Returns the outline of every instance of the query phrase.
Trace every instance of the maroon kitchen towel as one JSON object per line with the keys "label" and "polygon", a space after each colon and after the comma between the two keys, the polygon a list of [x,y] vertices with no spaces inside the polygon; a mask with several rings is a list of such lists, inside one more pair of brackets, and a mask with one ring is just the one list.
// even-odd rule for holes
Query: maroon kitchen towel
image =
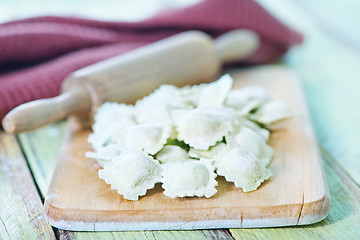
{"label": "maroon kitchen towel", "polygon": [[139,22],[120,22],[100,21],[77,18],[47,16],[26,19],[0,24],[0,120],[13,108],[20,104],[36,99],[52,97],[58,95],[62,80],[73,71],[102,60],[128,51],[183,31],[192,30],[202,30],[215,37],[228,31],[241,28],[250,29],[258,33],[261,40],[260,48],[251,56],[241,63],[258,64],[274,61],[283,55],[291,45],[302,43],[302,36],[283,24],[253,0],[205,0],[190,7],[167,10],[155,16]]}

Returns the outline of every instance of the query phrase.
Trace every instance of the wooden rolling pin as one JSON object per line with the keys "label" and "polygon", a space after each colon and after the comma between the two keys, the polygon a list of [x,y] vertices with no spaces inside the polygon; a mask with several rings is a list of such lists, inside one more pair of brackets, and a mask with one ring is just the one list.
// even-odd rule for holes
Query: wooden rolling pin
{"label": "wooden rolling pin", "polygon": [[74,72],[65,79],[62,86],[62,94],[57,97],[33,101],[16,107],[5,116],[2,122],[4,130],[9,133],[18,133],[35,129],[73,114],[82,120],[90,119],[99,105],[106,101],[132,103],[150,93],[164,83],[180,86],[208,81],[215,77],[220,71],[222,64],[235,62],[246,58],[256,50],[259,44],[258,36],[253,32],[248,30],[235,30],[219,37],[213,42],[211,37],[201,31],[190,31],[179,34],[124,54],[97,63]]}

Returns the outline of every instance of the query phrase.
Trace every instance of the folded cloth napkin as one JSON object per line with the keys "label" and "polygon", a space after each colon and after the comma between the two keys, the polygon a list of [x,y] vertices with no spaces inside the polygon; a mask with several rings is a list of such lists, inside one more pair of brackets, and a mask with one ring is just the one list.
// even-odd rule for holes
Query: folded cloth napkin
{"label": "folded cloth napkin", "polygon": [[202,30],[215,37],[228,31],[241,28],[250,29],[258,33],[261,40],[260,46],[256,52],[242,63],[253,64],[265,63],[276,60],[287,51],[289,47],[302,42],[302,36],[280,22],[253,0],[205,0],[197,4],[186,8],[168,10],[148,19],[137,22],[120,22],[98,21],[87,19],[49,16],[32,18],[0,24],[0,120],[13,108],[23,103],[36,99],[52,97],[58,95],[63,79],[73,71],[102,60],[134,49],[177,33],[189,30]]}

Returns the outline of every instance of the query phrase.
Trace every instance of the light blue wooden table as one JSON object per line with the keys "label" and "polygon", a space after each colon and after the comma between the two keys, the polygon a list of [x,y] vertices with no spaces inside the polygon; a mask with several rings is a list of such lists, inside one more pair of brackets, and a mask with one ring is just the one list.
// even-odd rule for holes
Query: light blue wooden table
{"label": "light blue wooden table", "polygon": [[60,122],[36,131],[16,136],[0,132],[0,239],[165,239],[334,239],[360,239],[360,60],[360,2],[355,0],[335,1],[286,0],[268,1],[259,1],[272,12],[305,35],[305,43],[293,49],[287,54],[281,63],[293,69],[300,77],[306,93],[309,108],[321,151],[331,196],[332,206],[330,213],[324,221],[309,226],[259,229],[229,229],[210,231],[156,231],[134,232],[73,232],[54,229],[46,222],[42,208],[43,201],[52,175],[65,128],[65,122]]}

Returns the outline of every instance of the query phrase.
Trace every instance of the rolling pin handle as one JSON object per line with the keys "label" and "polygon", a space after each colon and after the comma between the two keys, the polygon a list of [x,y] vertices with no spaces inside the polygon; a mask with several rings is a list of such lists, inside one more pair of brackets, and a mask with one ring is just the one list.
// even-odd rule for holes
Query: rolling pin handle
{"label": "rolling pin handle", "polygon": [[244,59],[252,55],[258,48],[260,44],[260,40],[258,34],[250,30],[242,29],[231,31],[222,35],[215,40],[215,49],[219,59],[224,64],[233,63]]}
{"label": "rolling pin handle", "polygon": [[86,91],[80,88],[75,88],[56,97],[52,98],[38,100],[23,104],[10,111],[4,118],[2,122],[3,127],[6,132],[16,134],[22,132],[29,131],[62,119],[71,114],[75,114],[79,115],[89,114],[91,105],[90,100]]}

